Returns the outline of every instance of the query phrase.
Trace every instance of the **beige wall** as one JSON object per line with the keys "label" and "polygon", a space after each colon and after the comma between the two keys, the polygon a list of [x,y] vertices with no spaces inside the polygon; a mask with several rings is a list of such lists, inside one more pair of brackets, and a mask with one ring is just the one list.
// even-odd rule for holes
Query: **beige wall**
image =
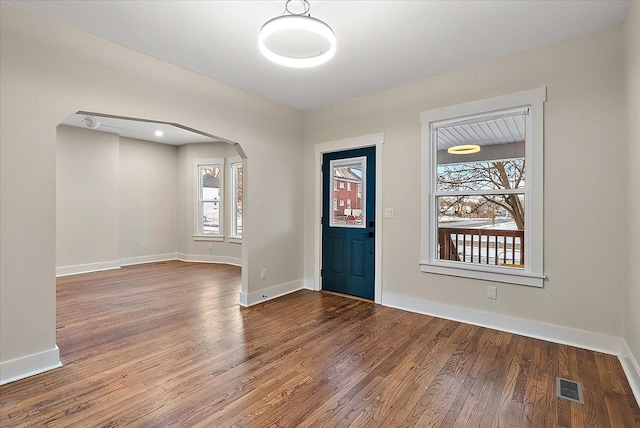
{"label": "beige wall", "polygon": [[57,130],[56,177],[56,267],[75,266],[79,271],[118,266],[120,255],[119,231],[120,225],[119,209],[120,205],[118,184],[119,180],[119,140],[118,135],[64,126],[59,126]]}
{"label": "beige wall", "polygon": [[[623,210],[627,213],[627,227],[624,233],[628,240],[626,289],[623,296],[624,306],[623,337],[636,361],[636,365],[640,363],[640,214],[640,198],[637,193],[640,188],[640,2],[630,2],[629,9],[623,24],[623,32],[625,44],[625,64],[626,128],[626,145],[622,149],[625,154],[627,170],[627,191]],[[637,388],[640,387],[640,370],[636,375]],[[640,400],[640,389],[636,391],[636,398]]]}
{"label": "beige wall", "polygon": [[[0,132],[0,200],[2,211],[0,222],[0,364],[28,363],[55,349],[56,126],[77,110],[91,111],[174,122],[240,143],[248,157],[247,198],[254,200],[261,212],[246,210],[243,258],[252,262],[245,267],[244,293],[302,278],[302,206],[296,202],[302,200],[302,157],[303,117],[301,112],[64,26],[29,14],[9,4],[1,3],[0,48],[0,121],[2,125]],[[264,197],[271,192],[274,167],[284,184],[279,188],[280,199]],[[260,281],[260,267],[268,267],[273,274],[268,281]]]}
{"label": "beige wall", "polygon": [[[384,165],[383,206],[395,208],[395,218],[383,220],[382,303],[389,293],[416,300],[487,312],[617,337],[621,336],[622,286],[625,263],[620,254],[626,231],[618,226],[618,210],[625,202],[623,163],[621,85],[621,32],[619,28],[523,53],[305,113],[305,239],[305,279],[313,279],[314,143],[384,132]],[[535,88],[547,86],[547,101],[545,105],[545,226],[544,265],[548,278],[543,289],[420,273],[420,134],[419,113],[424,110]],[[498,300],[486,299],[486,286],[498,285]]]}
{"label": "beige wall", "polygon": [[[120,257],[125,264],[129,258],[132,263],[146,257],[176,253],[177,245],[177,214],[178,210],[177,159],[178,148],[174,146],[127,138],[120,138],[120,169],[119,183],[120,209],[119,213],[120,221]],[[142,249],[142,244],[146,244],[146,249]]]}

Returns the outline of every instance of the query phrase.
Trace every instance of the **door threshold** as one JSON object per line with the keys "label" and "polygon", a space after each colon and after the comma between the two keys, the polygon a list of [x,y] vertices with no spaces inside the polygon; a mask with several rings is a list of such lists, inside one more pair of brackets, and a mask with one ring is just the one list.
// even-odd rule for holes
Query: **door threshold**
{"label": "door threshold", "polygon": [[374,303],[374,299],[368,299],[361,297],[332,291],[324,290],[319,290],[323,293],[329,294],[341,297],[349,298],[355,300],[357,300],[370,303]]}

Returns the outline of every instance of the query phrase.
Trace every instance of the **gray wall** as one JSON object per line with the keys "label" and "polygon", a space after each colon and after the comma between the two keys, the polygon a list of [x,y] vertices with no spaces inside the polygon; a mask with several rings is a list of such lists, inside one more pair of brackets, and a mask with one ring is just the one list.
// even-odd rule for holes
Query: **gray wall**
{"label": "gray wall", "polygon": [[[120,200],[120,258],[123,263],[143,261],[146,257],[171,256],[176,253],[177,245],[178,190],[177,179],[177,147],[129,138],[120,138],[120,174],[119,178]],[[145,249],[141,248],[143,244],[147,245]]]}
{"label": "gray wall", "polygon": [[118,135],[63,126],[59,126],[57,135],[58,143],[56,155],[56,267],[65,267],[57,273],[67,273],[115,267],[119,265],[120,253],[120,207],[119,186],[120,148]]}

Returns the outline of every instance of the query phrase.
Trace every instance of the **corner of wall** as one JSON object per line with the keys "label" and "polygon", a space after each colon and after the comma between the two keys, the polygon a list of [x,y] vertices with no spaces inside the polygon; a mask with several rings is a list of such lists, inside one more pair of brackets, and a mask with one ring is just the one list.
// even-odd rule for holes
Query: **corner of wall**
{"label": "corner of wall", "polygon": [[0,363],[0,385],[12,382],[54,369],[62,366],[59,356],[59,349],[56,345],[53,349],[29,355]]}
{"label": "corner of wall", "polygon": [[622,347],[621,354],[619,357],[621,364],[628,380],[636,400],[640,406],[640,366],[634,357],[625,340],[622,338]]}
{"label": "corner of wall", "polygon": [[256,291],[247,293],[241,292],[239,298],[240,305],[246,307],[251,306],[277,298],[306,288],[304,280],[298,280],[277,285]]}

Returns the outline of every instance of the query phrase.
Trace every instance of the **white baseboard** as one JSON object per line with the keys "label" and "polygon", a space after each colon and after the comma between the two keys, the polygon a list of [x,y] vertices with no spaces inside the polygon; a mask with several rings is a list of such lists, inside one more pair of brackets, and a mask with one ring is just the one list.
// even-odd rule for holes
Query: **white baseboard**
{"label": "white baseboard", "polygon": [[227,264],[237,266],[241,266],[242,262],[241,258],[231,257],[226,256],[204,255],[198,255],[182,253],[177,253],[177,259],[181,261],[189,262],[212,263],[216,263]]}
{"label": "white baseboard", "polygon": [[241,258],[223,256],[203,255],[196,255],[181,253],[168,253],[164,254],[160,254],[136,257],[126,258],[111,261],[69,266],[56,267],[56,277],[114,269],[118,269],[122,266],[126,266],[133,265],[171,260],[178,260],[187,262],[216,263],[227,264],[237,266],[241,266],[242,262]]}
{"label": "white baseboard", "polygon": [[549,324],[531,320],[491,313],[450,305],[416,299],[393,293],[384,293],[382,297],[382,305],[466,323],[553,342],[582,348],[613,355],[620,356],[621,346],[621,338],[577,329]]}
{"label": "white baseboard", "polygon": [[59,358],[59,349],[57,345],[52,349],[29,355],[0,363],[0,385],[15,381],[63,366]]}
{"label": "white baseboard", "polygon": [[64,266],[60,267],[56,267],[56,277],[92,272],[114,269],[119,269],[121,265],[120,264],[120,260],[114,260],[110,261],[76,265]]}
{"label": "white baseboard", "polygon": [[305,279],[304,282],[304,287],[302,288],[310,290],[315,291],[315,284],[314,280]]}
{"label": "white baseboard", "polygon": [[247,307],[279,297],[305,288],[303,279],[281,284],[249,293],[240,293],[239,301],[240,305]]}
{"label": "white baseboard", "polygon": [[637,403],[640,405],[640,366],[632,353],[625,340],[622,338],[622,346],[621,353],[619,357],[622,366],[631,387]]}
{"label": "white baseboard", "polygon": [[167,254],[162,254],[143,256],[127,258],[120,259],[120,266],[125,266],[141,264],[157,262],[177,259],[177,253],[165,253]]}

